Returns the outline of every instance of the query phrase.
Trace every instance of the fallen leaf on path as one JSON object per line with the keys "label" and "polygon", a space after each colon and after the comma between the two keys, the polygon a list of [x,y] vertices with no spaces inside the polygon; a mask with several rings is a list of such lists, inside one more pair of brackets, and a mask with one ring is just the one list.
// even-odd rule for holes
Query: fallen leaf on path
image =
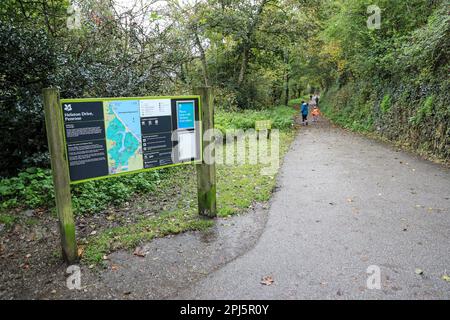
{"label": "fallen leaf on path", "polygon": [[266,276],[262,278],[261,283],[261,284],[269,286],[273,284],[274,280],[272,276]]}
{"label": "fallen leaf on path", "polygon": [[440,278],[443,280],[450,283],[450,276],[446,274],[445,274]]}
{"label": "fallen leaf on path", "polygon": [[111,268],[112,271],[117,271],[119,268],[119,266],[117,265],[112,265]]}
{"label": "fallen leaf on path", "polygon": [[135,255],[139,257],[144,257],[146,256],[146,252],[144,252],[144,250],[140,247],[136,247],[136,248],[133,253]]}
{"label": "fallen leaf on path", "polygon": [[423,275],[424,271],[422,269],[418,268],[416,268],[415,271],[416,274],[419,275]]}
{"label": "fallen leaf on path", "polygon": [[84,252],[85,247],[83,246],[78,246],[78,250],[77,254],[78,252],[78,257],[79,257],[81,258]]}

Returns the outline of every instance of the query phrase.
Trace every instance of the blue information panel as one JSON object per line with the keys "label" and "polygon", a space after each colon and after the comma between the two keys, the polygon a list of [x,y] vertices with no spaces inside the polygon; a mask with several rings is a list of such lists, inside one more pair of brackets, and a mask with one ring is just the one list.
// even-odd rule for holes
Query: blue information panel
{"label": "blue information panel", "polygon": [[177,110],[178,128],[181,129],[194,129],[195,125],[195,106],[194,101],[178,101],[177,104]]}

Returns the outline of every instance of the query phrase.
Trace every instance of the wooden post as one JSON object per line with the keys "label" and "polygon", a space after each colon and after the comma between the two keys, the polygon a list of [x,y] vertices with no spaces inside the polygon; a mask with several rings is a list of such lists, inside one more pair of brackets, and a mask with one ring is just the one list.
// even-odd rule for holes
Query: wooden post
{"label": "wooden post", "polygon": [[[197,181],[198,203],[198,210],[200,215],[213,218],[217,216],[216,201],[216,172],[215,163],[211,164],[206,164],[204,160],[201,164],[197,164],[196,168],[197,170]],[[201,99],[202,126],[203,132],[214,128],[214,113],[213,98],[210,87],[199,87],[195,89],[195,94],[200,95]],[[201,153],[204,154],[204,151],[210,143],[216,143],[213,141],[203,141]]]}
{"label": "wooden post", "polygon": [[48,143],[51,160],[51,164],[55,195],[57,215],[58,215],[63,257],[70,265],[78,260],[78,256],[75,232],[75,228],[71,200],[69,170],[67,160],[67,156],[64,139],[64,130],[62,109],[59,98],[59,90],[52,88],[47,88],[43,90],[45,119]]}

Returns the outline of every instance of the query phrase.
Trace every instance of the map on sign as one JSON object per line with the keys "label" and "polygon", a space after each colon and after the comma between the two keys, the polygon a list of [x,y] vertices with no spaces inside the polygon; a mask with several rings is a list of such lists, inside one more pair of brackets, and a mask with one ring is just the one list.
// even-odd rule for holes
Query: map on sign
{"label": "map on sign", "polygon": [[200,103],[199,96],[187,97],[158,97],[124,98],[86,99],[61,100],[61,107],[63,111],[66,144],[71,184],[88,180],[123,174],[199,161],[201,160]]}
{"label": "map on sign", "polygon": [[138,100],[126,100],[124,101],[112,101],[104,103],[105,124],[106,136],[106,141],[108,153],[108,165],[110,174],[132,171],[143,169],[143,159],[140,114],[140,105]]}

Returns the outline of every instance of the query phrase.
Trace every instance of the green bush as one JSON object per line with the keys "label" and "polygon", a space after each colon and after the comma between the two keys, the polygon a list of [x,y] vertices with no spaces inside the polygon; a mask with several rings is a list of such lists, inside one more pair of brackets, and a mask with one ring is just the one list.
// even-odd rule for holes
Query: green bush
{"label": "green bush", "polygon": [[434,97],[433,95],[427,98],[426,98],[424,102],[417,111],[415,115],[409,118],[409,122],[414,125],[416,126],[432,115],[433,107]]}
{"label": "green bush", "polygon": [[382,101],[380,105],[380,109],[383,114],[389,112],[389,111],[391,107],[391,96],[388,94],[384,96]]}
{"label": "green bush", "polygon": [[20,173],[15,177],[7,179],[2,179],[0,182],[0,208],[10,208],[18,206],[24,206],[34,208],[45,206],[54,199],[53,184],[50,170],[35,168],[29,168]]}
{"label": "green bush", "polygon": [[[342,55],[338,56],[345,63],[336,78],[335,86],[329,86],[322,103],[322,110],[326,116],[338,124],[356,131],[375,131],[388,140],[405,145],[423,155],[430,156],[446,161],[450,161],[450,94],[450,81],[448,75],[450,65],[449,54],[450,17],[448,13],[448,4],[444,1],[434,1],[430,3],[416,0],[416,7],[405,2],[383,0],[385,16],[382,29],[377,31],[351,32],[358,24],[349,13],[365,10],[363,1],[348,1],[340,15],[330,22],[327,32],[330,41],[337,40]],[[414,14],[412,10],[405,14],[405,5],[418,11],[421,15]]]}
{"label": "green bush", "polygon": [[[157,184],[164,175],[168,174],[168,169],[153,171],[111,178],[103,180],[92,181],[72,186],[72,202],[75,213],[90,213],[102,211],[112,204],[118,205],[130,199],[137,194],[147,193],[155,190]],[[35,209],[38,208],[50,208],[54,206],[54,194],[51,170],[47,169],[33,168],[28,168],[16,177],[10,178],[2,179],[0,183],[0,209],[9,209],[19,207]]]}
{"label": "green bush", "polygon": [[[103,211],[110,205],[119,205],[129,200],[137,194],[144,194],[155,190],[157,183],[173,174],[173,170],[170,168],[110,178],[102,180],[91,181],[80,184],[73,185],[71,189],[72,193],[72,202],[75,213],[91,213]],[[29,168],[20,173],[15,177],[2,179],[0,183],[0,209],[23,208],[50,208],[54,206],[54,195],[51,169]],[[223,131],[227,129],[253,129],[257,120],[273,120],[272,127],[283,130],[290,128],[293,123],[293,117],[296,111],[291,108],[281,106],[260,111],[248,110],[241,112],[226,112],[220,109],[215,116],[216,127]]]}
{"label": "green bush", "polygon": [[283,106],[278,106],[271,108],[257,111],[255,110],[244,110],[241,112],[228,112],[219,109],[215,116],[215,127],[225,133],[225,130],[230,129],[255,129],[255,122],[261,120],[272,120],[272,128],[283,130],[289,129],[293,124],[294,115],[297,111],[289,107]]}

